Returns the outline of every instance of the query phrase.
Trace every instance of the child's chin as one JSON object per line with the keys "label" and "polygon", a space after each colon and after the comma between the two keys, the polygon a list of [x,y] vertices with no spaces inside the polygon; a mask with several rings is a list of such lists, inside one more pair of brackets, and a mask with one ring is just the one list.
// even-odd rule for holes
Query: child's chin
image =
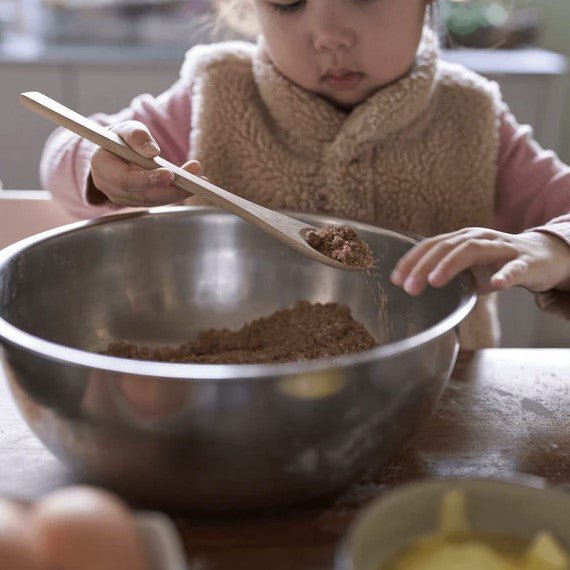
{"label": "child's chin", "polygon": [[346,110],[350,110],[357,106],[366,100],[367,96],[362,94],[346,92],[344,93],[327,94],[323,96],[331,103],[335,106],[341,109]]}

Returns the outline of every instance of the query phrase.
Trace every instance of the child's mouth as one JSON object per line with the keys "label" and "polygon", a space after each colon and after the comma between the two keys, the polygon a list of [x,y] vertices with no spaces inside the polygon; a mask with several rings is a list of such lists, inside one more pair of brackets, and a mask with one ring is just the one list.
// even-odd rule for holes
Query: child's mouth
{"label": "child's mouth", "polygon": [[345,69],[330,70],[323,76],[322,81],[331,88],[336,91],[345,91],[355,89],[360,84],[364,77],[364,74],[359,72],[355,72]]}

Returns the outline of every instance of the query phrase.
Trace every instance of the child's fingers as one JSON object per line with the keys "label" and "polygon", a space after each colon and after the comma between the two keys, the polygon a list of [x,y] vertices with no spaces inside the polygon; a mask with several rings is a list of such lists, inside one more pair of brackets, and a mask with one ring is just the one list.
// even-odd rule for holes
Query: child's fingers
{"label": "child's fingers", "polygon": [[529,268],[528,263],[522,259],[518,258],[509,262],[493,275],[490,280],[491,286],[495,289],[500,290],[523,284]]}
{"label": "child's fingers", "polygon": [[454,248],[458,247],[464,238],[461,236],[456,236],[433,244],[417,262],[415,266],[410,269],[403,280],[402,287],[409,293],[414,295],[413,291],[417,286],[417,284],[423,284],[422,289],[427,283],[428,276],[434,269]]}
{"label": "child's fingers", "polygon": [[104,187],[108,187],[114,191],[118,189],[125,194],[134,193],[162,186],[166,186],[172,183],[174,179],[173,173],[169,170],[165,168],[158,168],[154,170],[146,170],[128,162],[103,149],[100,153],[96,153],[92,159],[92,172],[94,180],[97,186],[101,191],[106,192]]}
{"label": "child's fingers", "polygon": [[138,121],[126,121],[110,129],[116,133],[134,150],[144,157],[149,158],[154,158],[160,154],[160,148],[145,125]]}
{"label": "child's fingers", "polygon": [[[192,160],[185,163],[181,168],[192,174],[199,176],[201,169],[201,163],[196,160]],[[182,201],[194,195],[187,192],[182,200]],[[202,176],[201,178],[208,182],[208,177]]]}
{"label": "child's fingers", "polygon": [[455,244],[454,240],[459,239],[465,230],[441,235],[431,238],[425,239],[406,253],[397,263],[390,277],[392,282],[398,286],[402,286],[409,276],[412,271],[422,259],[424,259],[433,248],[439,247],[445,250],[447,242]]}
{"label": "child's fingers", "polygon": [[[154,170],[146,170],[134,165],[103,149],[98,149],[94,154],[91,161],[93,181],[96,187],[114,203],[121,206],[142,207],[150,207],[177,203],[183,201],[188,197],[188,193],[172,184],[174,180],[174,174],[167,168],[158,168]],[[198,175],[201,169],[199,161],[191,160],[182,167],[189,172]],[[124,132],[125,124],[120,126]]]}
{"label": "child's fingers", "polygon": [[154,207],[178,203],[184,200],[188,197],[187,193],[174,186],[168,186],[164,188],[157,188],[150,191],[135,195],[131,194],[122,197],[118,197],[115,201],[118,205],[136,207]]}
{"label": "child's fingers", "polygon": [[402,286],[407,279],[411,271],[422,257],[426,255],[431,248],[435,246],[435,242],[431,240],[425,240],[408,251],[396,264],[391,274],[390,278],[393,284],[397,286]]}
{"label": "child's fingers", "polygon": [[198,175],[201,169],[201,163],[195,160],[191,160],[182,165],[182,169],[195,175]]}
{"label": "child's fingers", "polygon": [[502,263],[515,259],[518,254],[517,250],[512,246],[503,242],[484,240],[469,240],[460,245],[448,254],[434,269],[428,276],[428,282],[435,287],[442,287],[462,271],[475,266],[488,266],[493,264]]}
{"label": "child's fingers", "polygon": [[428,251],[435,247],[440,247],[440,250],[450,249],[449,246],[455,246],[461,242],[471,239],[478,239],[495,240],[501,233],[484,228],[464,228],[456,231],[426,239],[421,242],[405,254],[397,263],[390,277],[392,282],[398,286],[402,286],[420,260],[427,255]]}
{"label": "child's fingers", "polygon": [[[191,160],[183,165],[182,168],[187,171],[195,175],[199,175],[199,174],[201,170],[201,163],[195,160]],[[204,176],[200,177],[208,182],[208,178]]]}
{"label": "child's fingers", "polygon": [[123,173],[119,176],[107,179],[104,184],[96,186],[114,202],[120,205],[138,205],[142,206],[155,205],[162,203],[169,203],[169,200],[174,201],[185,195],[183,191],[170,185],[172,180],[169,171],[162,169],[155,171],[147,171],[142,170],[130,170]]}
{"label": "child's fingers", "polygon": [[146,207],[173,203],[184,199],[187,195],[183,190],[179,189],[171,184],[174,178],[172,172],[164,167],[148,171],[130,163],[105,150],[95,153],[92,159],[92,176],[96,187],[115,203],[122,206],[137,206]]}

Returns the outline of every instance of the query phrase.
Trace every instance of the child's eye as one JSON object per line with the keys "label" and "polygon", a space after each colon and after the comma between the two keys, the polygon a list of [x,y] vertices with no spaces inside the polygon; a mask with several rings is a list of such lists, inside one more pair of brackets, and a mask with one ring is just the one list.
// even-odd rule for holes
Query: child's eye
{"label": "child's eye", "polygon": [[[286,3],[274,2],[270,2],[271,7],[277,11],[283,13],[289,13],[296,12],[302,9],[306,5],[307,0],[299,0],[294,2]],[[364,3],[371,3],[377,0],[355,0],[355,2]]]}
{"label": "child's eye", "polygon": [[300,10],[305,6],[306,0],[298,0],[298,1],[287,3],[270,2],[271,7],[277,11],[281,13],[291,13],[296,12]]}

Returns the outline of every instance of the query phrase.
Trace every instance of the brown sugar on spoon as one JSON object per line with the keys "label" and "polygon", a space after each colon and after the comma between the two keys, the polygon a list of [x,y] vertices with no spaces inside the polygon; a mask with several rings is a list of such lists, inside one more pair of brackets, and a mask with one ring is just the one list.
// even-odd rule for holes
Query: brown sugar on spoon
{"label": "brown sugar on spoon", "polygon": [[345,226],[327,225],[315,231],[313,230],[307,232],[306,239],[307,243],[316,250],[326,256],[342,263],[348,266],[365,270],[371,269],[375,263],[375,259],[372,251],[369,245],[360,239],[354,228],[350,226]]}

